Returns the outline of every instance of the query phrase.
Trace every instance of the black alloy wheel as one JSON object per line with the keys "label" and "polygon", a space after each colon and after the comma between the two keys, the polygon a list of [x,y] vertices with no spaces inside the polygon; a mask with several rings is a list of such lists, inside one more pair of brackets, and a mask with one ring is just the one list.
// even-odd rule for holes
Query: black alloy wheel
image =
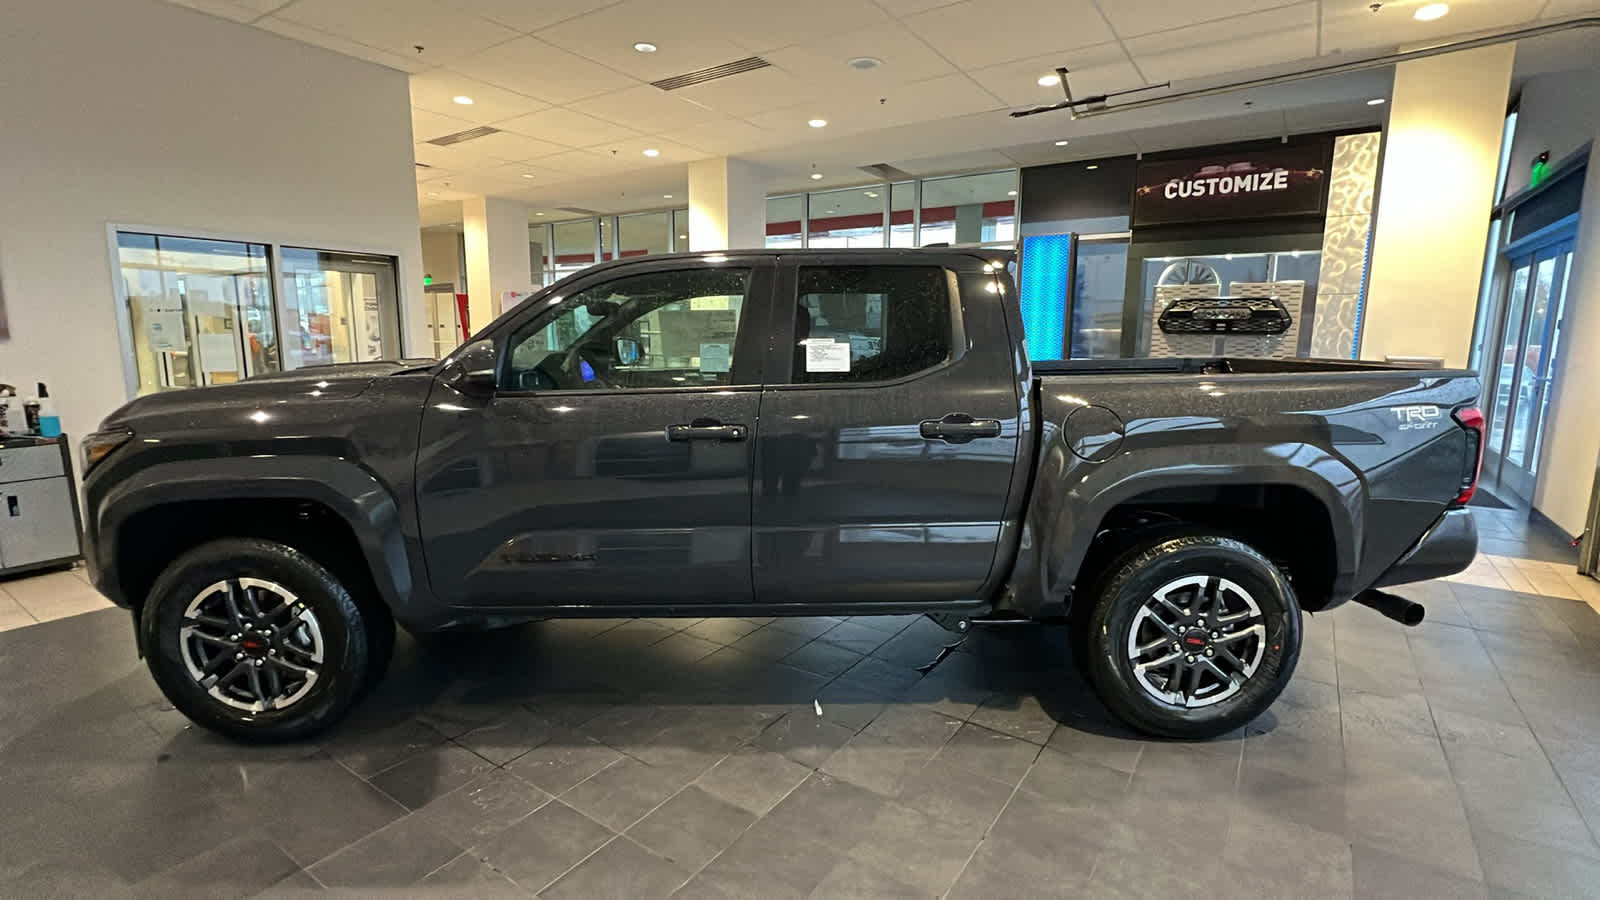
{"label": "black alloy wheel", "polygon": [[1301,612],[1291,586],[1273,563],[1247,544],[1219,534],[1157,537],[1133,549],[1116,561],[1093,602],[1083,637],[1087,674],[1102,700],[1117,717],[1135,729],[1155,735],[1183,739],[1207,739],[1239,728],[1261,715],[1279,695],[1293,673],[1301,645]]}

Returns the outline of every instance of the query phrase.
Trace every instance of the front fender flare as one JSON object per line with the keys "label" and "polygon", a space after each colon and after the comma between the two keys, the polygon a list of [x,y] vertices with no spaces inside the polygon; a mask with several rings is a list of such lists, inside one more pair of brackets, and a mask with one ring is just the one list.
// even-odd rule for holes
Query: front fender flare
{"label": "front fender flare", "polygon": [[404,610],[412,599],[414,580],[406,547],[399,506],[391,492],[368,471],[347,460],[328,457],[286,456],[249,456],[160,463],[140,470],[110,488],[93,512],[89,526],[97,586],[115,603],[129,608],[143,598],[128,597],[117,575],[118,537],[123,526],[137,514],[171,503],[244,499],[294,499],[314,502],[329,508],[352,529],[381,598],[392,611]]}

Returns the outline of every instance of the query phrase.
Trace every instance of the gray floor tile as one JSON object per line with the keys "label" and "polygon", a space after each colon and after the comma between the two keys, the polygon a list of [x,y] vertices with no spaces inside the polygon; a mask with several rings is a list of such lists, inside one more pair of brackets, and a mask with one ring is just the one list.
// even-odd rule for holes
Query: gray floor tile
{"label": "gray floor tile", "polygon": [[900,882],[887,873],[852,858],[847,858],[838,864],[813,890],[809,896],[810,900],[891,900],[921,900],[938,895]]}
{"label": "gray floor tile", "polygon": [[588,900],[611,897],[633,900],[650,900],[669,896],[690,877],[691,873],[624,837],[617,837],[538,894],[543,898],[570,900]]}
{"label": "gray floor tile", "polygon": [[1059,725],[1053,716],[1036,695],[1000,694],[987,698],[968,718],[970,722],[1035,744],[1046,745]]}
{"label": "gray floor tile", "polygon": [[470,898],[474,900],[524,900],[530,895],[470,852],[463,854],[431,873],[419,883],[420,893],[426,896]]}
{"label": "gray floor tile", "polygon": [[1042,749],[1039,745],[968,722],[962,726],[940,750],[937,758],[972,773],[985,775],[1007,785],[1015,785],[1025,776]]}
{"label": "gray floor tile", "polygon": [[1438,868],[1416,858],[1379,849],[1358,840],[1351,847],[1355,897],[1365,900],[1415,900],[1419,898],[1450,898],[1456,900],[1487,897],[1487,887],[1481,880]]}
{"label": "gray floor tile", "polygon": [[1510,836],[1479,830],[1477,834],[1486,879],[1493,885],[1539,897],[1564,898],[1593,897],[1600,882],[1600,862],[1592,857],[1569,853]]}
{"label": "gray floor tile", "polygon": [[882,807],[849,853],[850,858],[891,877],[894,881],[920,889],[929,895],[938,896],[950,888],[964,867],[975,844],[969,830],[892,801]]}
{"label": "gray floor tile", "polygon": [[768,817],[756,823],[698,874],[717,888],[735,897],[760,897],[764,900],[797,900],[808,897],[828,876],[845,856],[845,851],[817,842],[811,832],[792,830]]}
{"label": "gray floor tile", "polygon": [[820,640],[860,654],[870,654],[890,639],[891,635],[880,630],[850,621],[843,621],[821,635]]}
{"label": "gray floor tile", "polygon": [[765,661],[774,661],[789,655],[809,642],[812,638],[806,635],[780,629],[775,621],[751,632],[729,645],[733,649]]}
{"label": "gray floor tile", "polygon": [[712,618],[703,620],[685,629],[686,633],[719,645],[731,645],[762,626],[754,621],[742,618]]}
{"label": "gray floor tile", "polygon": [[1066,900],[1091,896],[1086,887],[1097,851],[1077,845],[1069,838],[1063,840],[1055,851],[1043,857],[1010,844],[989,839],[980,844],[948,894],[952,900]]}
{"label": "gray floor tile", "polygon": [[545,717],[519,707],[496,720],[479,725],[454,740],[496,765],[503,765],[553,738],[560,728]]}
{"label": "gray floor tile", "polygon": [[550,794],[560,794],[623,757],[620,753],[585,736],[567,733],[554,738],[507,764],[508,771],[531,782]]}
{"label": "gray floor tile", "polygon": [[812,770],[778,753],[754,747],[747,747],[728,755],[699,777],[695,784],[709,794],[748,811],[757,816],[763,815],[810,776]]}
{"label": "gray floor tile", "polygon": [[530,892],[535,892],[557,879],[615,836],[611,830],[558,801],[552,801],[473,850],[484,862]]}
{"label": "gray floor tile", "polygon": [[627,832],[628,836],[687,870],[696,871],[729,846],[756,820],[757,816],[746,809],[714,796],[696,785],[691,785],[657,808]]}
{"label": "gray floor tile", "polygon": [[460,855],[464,849],[439,833],[420,817],[409,816],[370,835],[314,865],[308,870],[318,881],[330,887],[392,889],[413,884]]}
{"label": "gray floor tile", "polygon": [[865,788],[820,772],[814,774],[782,800],[762,821],[792,832],[844,854],[852,847],[887,799]]}
{"label": "gray floor tile", "polygon": [[786,664],[824,676],[835,676],[847,670],[862,658],[862,653],[831,643],[820,640],[806,644],[795,650],[783,659]]}
{"label": "gray floor tile", "polygon": [[161,898],[200,896],[221,900],[251,897],[300,872],[300,867],[272,842],[268,834],[252,833],[231,840],[205,853],[149,878],[134,886],[133,894],[138,897]]}
{"label": "gray floor tile", "polygon": [[820,765],[855,735],[855,730],[807,710],[790,712],[770,726],[756,739],[755,745],[763,749],[782,754],[792,760],[812,768]]}
{"label": "gray floor tile", "polygon": [[562,800],[589,817],[619,832],[626,829],[688,784],[695,776],[680,768],[652,766],[626,757],[590,777],[561,795]]}
{"label": "gray floor tile", "polygon": [[488,760],[455,744],[448,744],[426,749],[368,779],[374,786],[411,810],[419,809],[438,797],[453,791],[494,767]]}
{"label": "gray floor tile", "polygon": [[461,846],[471,848],[479,845],[522,819],[550,801],[550,796],[542,790],[504,770],[493,770],[450,793],[433,800],[414,813],[436,831]]}

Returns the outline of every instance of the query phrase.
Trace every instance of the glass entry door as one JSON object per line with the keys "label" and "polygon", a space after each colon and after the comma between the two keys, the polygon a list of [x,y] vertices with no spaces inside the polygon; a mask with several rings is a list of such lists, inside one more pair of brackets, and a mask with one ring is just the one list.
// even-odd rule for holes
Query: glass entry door
{"label": "glass entry door", "polygon": [[1497,353],[1483,360],[1487,396],[1492,398],[1489,439],[1485,455],[1485,474],[1499,486],[1525,501],[1531,500],[1537,477],[1543,430],[1557,366],[1568,277],[1573,254],[1573,242],[1568,238],[1512,260],[1497,338],[1489,344]]}

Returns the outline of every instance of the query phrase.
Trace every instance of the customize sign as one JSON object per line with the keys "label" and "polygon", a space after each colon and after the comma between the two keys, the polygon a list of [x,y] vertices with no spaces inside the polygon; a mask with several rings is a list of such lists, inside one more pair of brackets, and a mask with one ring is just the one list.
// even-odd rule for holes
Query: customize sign
{"label": "customize sign", "polygon": [[1313,144],[1216,154],[1208,157],[1141,162],[1137,171],[1132,220],[1134,227],[1191,222],[1322,214],[1325,208],[1331,145]]}

